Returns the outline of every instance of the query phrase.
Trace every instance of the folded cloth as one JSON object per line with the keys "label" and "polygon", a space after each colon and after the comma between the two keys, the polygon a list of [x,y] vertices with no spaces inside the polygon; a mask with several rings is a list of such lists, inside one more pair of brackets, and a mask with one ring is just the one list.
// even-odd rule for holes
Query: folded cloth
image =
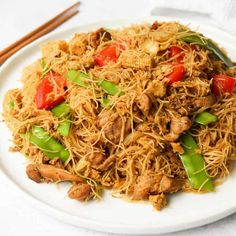
{"label": "folded cloth", "polygon": [[169,9],[176,12],[177,15],[184,11],[192,12],[195,16],[197,12],[199,15],[203,15],[215,23],[215,25],[232,34],[236,34],[236,0],[150,0],[151,7],[158,9],[158,12],[164,11],[167,9]]}

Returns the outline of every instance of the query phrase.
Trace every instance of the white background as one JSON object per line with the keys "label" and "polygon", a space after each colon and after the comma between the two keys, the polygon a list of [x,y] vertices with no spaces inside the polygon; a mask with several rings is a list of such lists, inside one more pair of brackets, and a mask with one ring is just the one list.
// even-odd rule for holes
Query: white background
{"label": "white background", "polygon": [[[67,235],[73,236],[84,235],[92,235],[97,236],[110,234],[101,233],[71,226],[57,221],[35,209],[19,196],[20,195],[13,187],[9,186],[0,178],[0,235],[4,236],[21,235],[27,236],[30,235],[38,236]],[[10,44],[36,27],[40,25],[76,1],[69,0],[0,0],[0,50]],[[144,0],[138,0],[134,1],[122,0],[115,1],[109,0],[84,0],[80,7],[80,13],[68,22],[59,27],[57,31],[68,27],[96,21],[105,20],[118,19],[130,17],[147,17],[150,10],[148,1]],[[187,235],[217,235],[236,235],[236,214],[225,219],[215,223],[195,229],[176,233],[168,235]]]}

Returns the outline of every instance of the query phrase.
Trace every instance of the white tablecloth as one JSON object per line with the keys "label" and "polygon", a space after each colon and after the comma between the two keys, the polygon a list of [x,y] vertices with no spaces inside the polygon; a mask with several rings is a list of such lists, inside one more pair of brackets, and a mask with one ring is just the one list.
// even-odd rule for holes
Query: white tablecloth
{"label": "white tablecloth", "polygon": [[[94,236],[111,235],[75,227],[59,222],[35,209],[28,205],[27,202],[20,197],[18,192],[12,187],[8,185],[0,178],[0,235],[5,236],[21,235],[48,236],[56,235],[58,236],[62,235],[77,236],[81,235],[88,236]],[[75,1],[72,0],[0,0],[0,50],[17,39],[52,17]],[[119,0],[115,1],[109,0],[83,0],[80,8],[81,12],[71,20],[62,25],[59,29],[67,28],[68,27],[101,20],[114,19],[118,19],[130,17],[140,17],[147,16],[149,11],[147,0],[138,0],[134,1],[124,0]],[[194,229],[180,232],[168,235],[194,235],[198,236],[206,235],[210,236],[227,235],[236,235],[236,215],[233,215],[220,221],[209,225]]]}

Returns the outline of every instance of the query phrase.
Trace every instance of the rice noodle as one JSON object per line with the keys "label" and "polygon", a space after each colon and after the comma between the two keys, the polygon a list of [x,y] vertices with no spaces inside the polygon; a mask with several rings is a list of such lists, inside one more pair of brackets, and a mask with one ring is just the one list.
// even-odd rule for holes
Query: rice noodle
{"label": "rice noodle", "polygon": [[[152,30],[150,24],[136,25],[118,30],[110,30],[113,39],[105,42],[102,36],[97,48],[92,47],[89,43],[84,47],[84,42],[91,40],[91,33],[77,35],[78,40],[75,39],[69,42],[52,42],[43,46],[43,57],[48,68],[65,77],[68,69],[76,69],[88,73],[91,79],[89,83],[91,88],[80,87],[72,82],[68,82],[65,98],[72,111],[71,117],[72,123],[70,134],[66,137],[61,136],[55,131],[60,121],[48,110],[38,110],[35,105],[35,94],[42,77],[43,70],[39,60],[29,66],[23,71],[22,80],[23,88],[10,90],[5,96],[3,105],[4,111],[3,115],[6,123],[12,131],[14,145],[10,150],[23,152],[31,163],[47,163],[48,159],[41,151],[21,135],[29,133],[32,126],[37,125],[42,127],[70,151],[70,159],[65,163],[64,168],[72,173],[86,178],[93,187],[94,197],[98,197],[101,188],[110,188],[114,190],[114,195],[131,199],[139,177],[144,176],[147,171],[155,175],[165,175],[175,179],[180,179],[184,181],[181,191],[194,191],[189,184],[182,164],[178,156],[172,149],[170,143],[164,137],[169,131],[169,124],[172,117],[185,115],[193,119],[201,111],[208,109],[219,118],[217,122],[206,126],[193,125],[190,132],[194,135],[205,160],[207,173],[216,181],[230,174],[232,163],[236,158],[236,93],[218,99],[212,107],[197,107],[195,103],[196,99],[203,98],[211,94],[211,82],[208,78],[209,74],[229,73],[223,63],[207,51],[196,45],[194,50],[190,45],[177,39],[182,35],[187,35],[190,29],[175,22],[159,23],[157,30]],[[118,41],[123,41],[132,53],[142,53],[152,58],[154,65],[151,69],[136,69],[122,66],[122,53],[117,63],[109,63],[103,67],[94,66],[93,56],[104,47]],[[156,97],[150,90],[150,83],[154,80],[159,82],[164,80],[170,69],[164,65],[175,60],[169,56],[169,49],[172,45],[176,45],[184,50],[184,64],[186,71],[185,79],[175,83],[168,88],[164,96]],[[125,94],[121,96],[108,96],[112,104],[110,108],[102,108],[99,101],[106,96],[100,87],[94,82],[94,78],[102,78],[117,84]],[[98,127],[98,118],[105,114],[108,110],[112,111],[112,115],[116,121],[121,120],[121,135],[118,143],[106,136],[106,128],[113,124],[108,122],[102,127]],[[88,150],[101,150],[106,156],[115,155],[117,160],[114,166],[104,171],[99,170],[99,167],[88,161]],[[147,94],[151,100],[152,106],[147,116],[137,107],[137,100],[142,94]],[[147,38],[159,43],[159,50],[156,55],[149,55],[142,46]],[[75,55],[73,50],[75,44],[83,51],[82,55]],[[125,133],[126,125],[131,125],[129,134]],[[235,76],[236,71],[234,67],[230,71],[230,75]],[[8,103],[14,100],[14,108],[10,109]],[[166,197],[162,193],[161,198]]]}

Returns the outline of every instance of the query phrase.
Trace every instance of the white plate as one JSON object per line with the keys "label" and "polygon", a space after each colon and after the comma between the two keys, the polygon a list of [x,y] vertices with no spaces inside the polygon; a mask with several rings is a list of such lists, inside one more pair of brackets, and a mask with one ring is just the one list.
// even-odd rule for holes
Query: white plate
{"label": "white plate", "polygon": [[[200,195],[196,194],[179,193],[170,197],[168,207],[160,212],[155,211],[151,205],[142,203],[130,203],[123,200],[111,197],[107,191],[102,201],[93,201],[85,204],[69,199],[66,194],[69,184],[61,184],[58,186],[51,184],[37,184],[31,181],[26,177],[25,170],[26,162],[23,156],[17,153],[9,153],[8,148],[11,144],[11,134],[3,123],[0,124],[1,134],[0,155],[0,169],[3,171],[1,177],[16,185],[14,187],[22,192],[22,196],[29,202],[46,213],[60,220],[74,225],[105,232],[133,234],[150,234],[165,233],[194,227],[209,223],[217,220],[235,212],[236,208],[236,190],[235,186],[236,180],[236,171],[234,171],[224,184],[218,187],[215,193],[205,194]],[[78,27],[51,34],[37,41],[20,51],[1,67],[0,72],[0,101],[2,105],[3,96],[8,89],[21,86],[19,80],[22,69],[36,59],[40,57],[39,43],[54,39],[69,39],[74,33],[93,30],[99,27],[104,26],[113,28],[131,24],[130,20],[111,22],[102,22]],[[226,48],[232,58],[236,61],[236,50],[235,46],[236,38],[217,29],[202,25],[199,30],[216,41],[221,45]],[[192,28],[196,28],[197,24],[191,24]],[[154,21],[154,18],[150,18],[145,21]]]}

